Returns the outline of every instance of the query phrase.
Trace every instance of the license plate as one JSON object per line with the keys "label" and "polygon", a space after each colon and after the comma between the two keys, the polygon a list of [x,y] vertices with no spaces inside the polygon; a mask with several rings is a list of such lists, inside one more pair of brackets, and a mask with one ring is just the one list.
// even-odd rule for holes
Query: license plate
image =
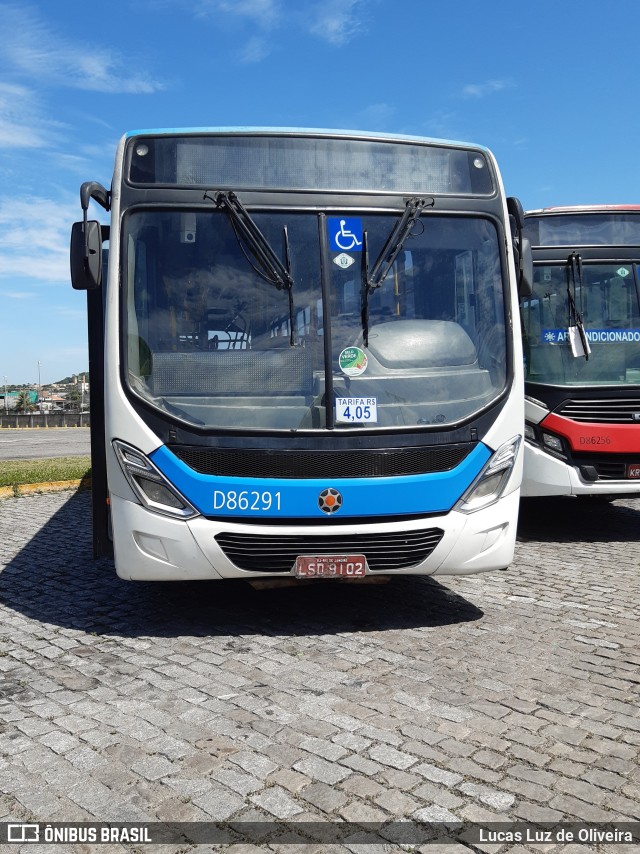
{"label": "license plate", "polygon": [[316,556],[305,555],[297,557],[293,572],[297,577],[310,578],[357,578],[366,576],[366,559],[364,555],[326,555]]}
{"label": "license plate", "polygon": [[640,464],[627,464],[627,478],[632,479],[640,479]]}

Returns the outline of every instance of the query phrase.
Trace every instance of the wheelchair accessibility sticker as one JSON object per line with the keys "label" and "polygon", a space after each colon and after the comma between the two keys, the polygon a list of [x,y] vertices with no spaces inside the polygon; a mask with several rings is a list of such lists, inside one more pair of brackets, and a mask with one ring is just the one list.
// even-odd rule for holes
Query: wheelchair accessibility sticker
{"label": "wheelchair accessibility sticker", "polygon": [[363,236],[362,223],[361,219],[354,217],[347,217],[343,218],[333,217],[329,217],[327,221],[330,250],[334,252],[358,252],[362,250]]}

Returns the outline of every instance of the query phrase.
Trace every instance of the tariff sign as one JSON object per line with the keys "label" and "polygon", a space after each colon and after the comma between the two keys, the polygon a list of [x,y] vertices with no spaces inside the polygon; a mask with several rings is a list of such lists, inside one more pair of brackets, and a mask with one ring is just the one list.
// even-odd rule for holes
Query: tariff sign
{"label": "tariff sign", "polygon": [[343,423],[377,423],[377,398],[336,398],[336,421]]}

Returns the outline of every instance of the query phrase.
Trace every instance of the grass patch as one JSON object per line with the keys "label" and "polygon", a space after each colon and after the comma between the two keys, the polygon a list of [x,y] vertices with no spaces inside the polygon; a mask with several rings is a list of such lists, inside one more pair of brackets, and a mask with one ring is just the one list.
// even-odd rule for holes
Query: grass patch
{"label": "grass patch", "polygon": [[90,477],[90,456],[83,456],[79,457],[69,457],[26,460],[4,460],[0,462],[0,486],[13,486],[27,484],[76,480],[84,480]]}

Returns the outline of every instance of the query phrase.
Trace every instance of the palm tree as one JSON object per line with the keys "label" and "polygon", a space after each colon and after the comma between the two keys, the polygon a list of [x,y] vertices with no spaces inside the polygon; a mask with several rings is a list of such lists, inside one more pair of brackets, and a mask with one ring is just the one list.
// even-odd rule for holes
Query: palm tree
{"label": "palm tree", "polygon": [[16,402],[15,409],[16,412],[23,413],[33,412],[36,407],[32,401],[30,392],[24,390],[19,392]]}

